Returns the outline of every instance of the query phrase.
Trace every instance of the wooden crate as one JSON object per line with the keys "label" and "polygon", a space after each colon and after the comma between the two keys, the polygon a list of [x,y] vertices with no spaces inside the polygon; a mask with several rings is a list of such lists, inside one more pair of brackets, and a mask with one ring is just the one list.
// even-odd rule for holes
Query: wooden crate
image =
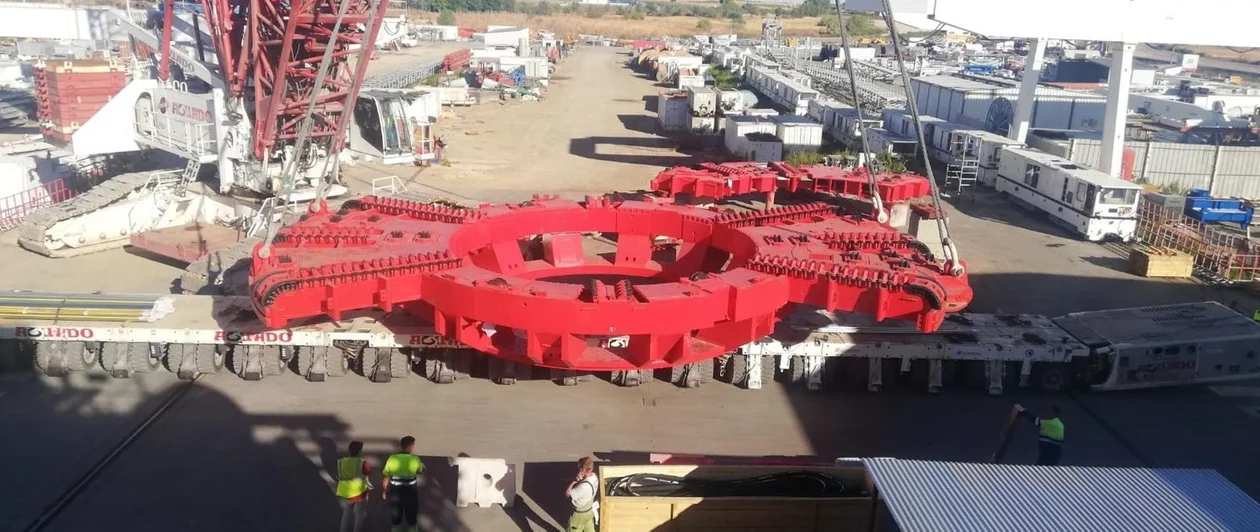
{"label": "wooden crate", "polygon": [[869,529],[874,500],[867,496],[846,498],[700,497],[644,497],[608,496],[607,489],[609,480],[633,474],[648,473],[700,479],[741,479],[776,473],[807,470],[829,475],[850,486],[868,487],[864,470],[859,466],[717,466],[695,465],[637,465],[633,466],[604,466],[599,468],[600,490],[600,529],[621,532],[681,532],[738,530],[742,532],[814,532]]}
{"label": "wooden crate", "polygon": [[1132,273],[1145,277],[1156,277],[1187,278],[1192,276],[1194,263],[1194,258],[1189,254],[1164,248],[1159,248],[1143,246],[1134,246],[1131,251],[1129,259],[1129,268]]}

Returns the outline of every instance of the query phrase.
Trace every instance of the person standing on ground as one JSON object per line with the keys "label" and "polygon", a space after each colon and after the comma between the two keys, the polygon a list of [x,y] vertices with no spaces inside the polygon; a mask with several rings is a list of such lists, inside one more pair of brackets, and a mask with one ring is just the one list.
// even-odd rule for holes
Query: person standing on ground
{"label": "person standing on ground", "polygon": [[1038,455],[1036,465],[1057,465],[1060,459],[1062,446],[1064,441],[1065,431],[1063,422],[1059,419],[1060,411],[1057,406],[1050,406],[1047,410],[1044,417],[1039,417],[1031,413],[1021,405],[1017,404],[1015,408],[1020,417],[1029,421],[1039,428]]}
{"label": "person standing on ground", "polygon": [[382,470],[383,480],[382,498],[387,501],[391,511],[391,530],[395,532],[403,531],[416,532],[417,528],[419,506],[418,481],[418,474],[423,471],[424,466],[419,457],[413,454],[415,438],[411,436],[406,436],[400,439],[400,452],[389,456]]}
{"label": "person standing on ground", "polygon": [[336,496],[339,498],[342,510],[340,532],[361,532],[367,515],[367,493],[372,488],[369,478],[370,471],[367,462],[361,456],[363,443],[359,441],[351,441],[348,447],[348,455],[337,460],[336,466],[337,472]]}
{"label": "person standing on ground", "polygon": [[598,491],[598,480],[594,473],[593,459],[588,456],[578,460],[578,472],[575,478],[569,485],[565,492],[573,507],[573,513],[569,519],[568,528],[569,532],[595,532],[595,526],[596,522],[594,512],[596,495]]}

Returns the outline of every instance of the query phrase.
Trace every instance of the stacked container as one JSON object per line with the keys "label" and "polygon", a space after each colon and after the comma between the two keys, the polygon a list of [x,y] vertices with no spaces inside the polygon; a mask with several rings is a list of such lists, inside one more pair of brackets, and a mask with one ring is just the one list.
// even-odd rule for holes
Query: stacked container
{"label": "stacked container", "polygon": [[40,64],[36,74],[36,89],[37,111],[42,127],[42,132],[46,138],[59,142],[69,142],[74,132],[123,89],[127,82],[126,74],[122,65],[103,60],[83,60]]}

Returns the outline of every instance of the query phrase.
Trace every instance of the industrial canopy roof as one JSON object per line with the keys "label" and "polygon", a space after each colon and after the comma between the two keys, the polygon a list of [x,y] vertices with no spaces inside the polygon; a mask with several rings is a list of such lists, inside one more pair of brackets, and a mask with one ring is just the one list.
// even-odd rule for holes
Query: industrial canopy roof
{"label": "industrial canopy roof", "polygon": [[904,532],[995,531],[1037,532],[1042,531],[1254,531],[1260,521],[1260,505],[1218,473],[1207,469],[1160,469],[978,464],[873,458],[862,461],[899,528]]}

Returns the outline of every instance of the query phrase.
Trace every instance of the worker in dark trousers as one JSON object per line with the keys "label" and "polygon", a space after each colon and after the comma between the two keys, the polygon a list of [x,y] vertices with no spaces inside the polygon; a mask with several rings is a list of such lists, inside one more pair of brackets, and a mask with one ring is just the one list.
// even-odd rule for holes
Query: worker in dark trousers
{"label": "worker in dark trousers", "polygon": [[574,509],[568,523],[568,532],[595,532],[596,522],[595,514],[596,504],[596,496],[598,492],[598,482],[594,472],[593,460],[590,456],[581,458],[578,462],[578,470],[577,474],[566,490],[565,494]]}
{"label": "worker in dark trousers", "polygon": [[367,493],[372,487],[369,481],[369,467],[367,463],[361,456],[363,443],[359,441],[351,441],[348,447],[348,456],[338,459],[336,464],[338,481],[336,485],[336,495],[340,501],[342,509],[340,532],[361,532],[367,515]]}
{"label": "worker in dark trousers", "polygon": [[423,471],[423,464],[419,457],[413,454],[415,438],[409,435],[400,439],[400,452],[389,456],[381,472],[384,478],[382,497],[390,506],[392,532],[417,532],[418,513],[419,509],[418,474]]}
{"label": "worker in dark trousers", "polygon": [[1058,406],[1050,406],[1047,410],[1044,417],[1039,417],[1029,412],[1022,405],[1016,404],[1015,409],[1020,417],[1029,421],[1039,428],[1037,465],[1057,465],[1060,459],[1065,434],[1064,423],[1059,419],[1060,413]]}

